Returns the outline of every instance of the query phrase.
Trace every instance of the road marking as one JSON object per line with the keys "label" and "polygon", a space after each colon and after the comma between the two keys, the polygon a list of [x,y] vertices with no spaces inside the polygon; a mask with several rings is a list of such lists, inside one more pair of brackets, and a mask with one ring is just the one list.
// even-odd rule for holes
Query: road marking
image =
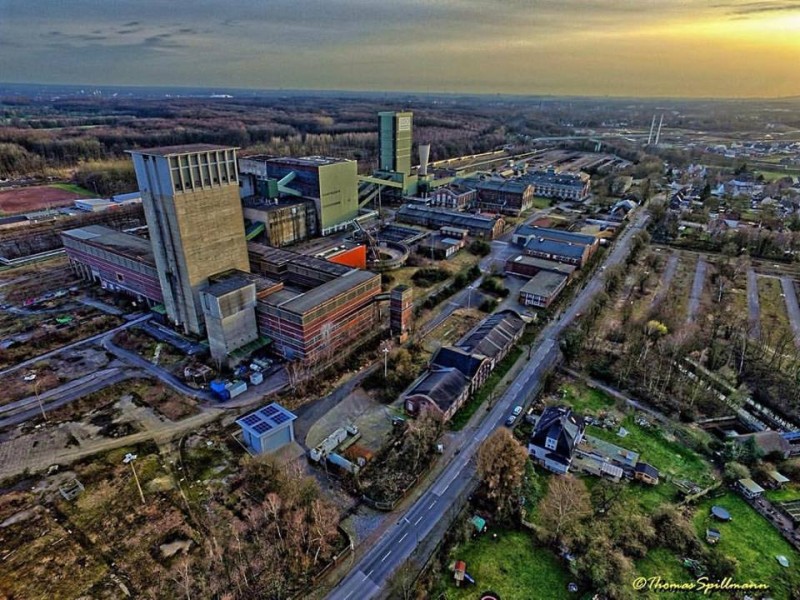
{"label": "road marking", "polygon": [[452,478],[444,488],[445,489],[441,490],[440,495],[447,491],[447,490],[452,482]]}
{"label": "road marking", "polygon": [[365,580],[371,576],[374,570],[375,569],[373,569],[369,571],[369,574],[368,572],[366,576],[365,574]]}
{"label": "road marking", "polygon": [[431,510],[435,504],[436,502],[436,500],[435,500],[429,505],[428,510]]}
{"label": "road marking", "polygon": [[346,600],[353,594],[355,590],[351,590],[345,597],[344,600]]}
{"label": "road marking", "polygon": [[423,516],[421,516],[415,521],[414,525],[418,525],[423,518]]}
{"label": "road marking", "polygon": [[400,539],[399,542],[401,542],[407,537],[408,533],[407,531]]}
{"label": "road marking", "polygon": [[388,558],[392,551],[393,550],[389,550],[384,556],[381,560],[381,564],[382,563]]}

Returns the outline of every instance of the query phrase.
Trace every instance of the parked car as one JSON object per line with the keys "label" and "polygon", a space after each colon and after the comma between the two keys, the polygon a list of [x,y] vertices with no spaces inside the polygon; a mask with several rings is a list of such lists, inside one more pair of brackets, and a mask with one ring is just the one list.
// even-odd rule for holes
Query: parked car
{"label": "parked car", "polygon": [[513,410],[513,415],[515,416],[519,416],[521,413],[523,409],[523,407],[518,405],[519,406],[515,406]]}
{"label": "parked car", "polygon": [[506,427],[510,427],[515,423],[516,419],[516,416],[511,414],[505,422]]}

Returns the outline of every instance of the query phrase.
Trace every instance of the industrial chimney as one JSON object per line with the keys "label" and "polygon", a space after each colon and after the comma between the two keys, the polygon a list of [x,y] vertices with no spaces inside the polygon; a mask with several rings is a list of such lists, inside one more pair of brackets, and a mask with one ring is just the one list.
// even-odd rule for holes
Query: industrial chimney
{"label": "industrial chimney", "polygon": [[418,174],[422,176],[427,174],[428,164],[430,152],[430,144],[420,144],[418,148],[419,150],[419,156],[420,164]]}

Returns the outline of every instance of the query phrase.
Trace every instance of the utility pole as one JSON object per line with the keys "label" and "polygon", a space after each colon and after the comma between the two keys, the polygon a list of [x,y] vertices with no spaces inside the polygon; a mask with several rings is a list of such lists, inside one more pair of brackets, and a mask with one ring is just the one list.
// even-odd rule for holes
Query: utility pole
{"label": "utility pole", "polygon": [[382,351],[384,355],[384,376],[385,380],[388,379],[388,359],[389,349],[385,344]]}
{"label": "utility pole", "polygon": [[40,398],[38,391],[39,382],[37,379],[34,384],[34,390],[35,396],[42,414],[43,419],[47,424],[47,419],[43,404]]}
{"label": "utility pole", "polygon": [[134,462],[138,456],[129,452],[124,458],[123,461],[126,464],[130,464],[137,487],[141,499],[143,504],[147,504],[146,503],[144,496],[137,473],[135,469]]}

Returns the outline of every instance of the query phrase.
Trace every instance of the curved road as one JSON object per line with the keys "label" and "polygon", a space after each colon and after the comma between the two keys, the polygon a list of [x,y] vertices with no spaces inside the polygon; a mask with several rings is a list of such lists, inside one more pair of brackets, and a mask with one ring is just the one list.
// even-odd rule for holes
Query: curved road
{"label": "curved road", "polygon": [[[515,404],[527,405],[535,396],[545,376],[560,359],[558,339],[563,330],[588,306],[594,294],[602,289],[602,274],[591,279],[558,321],[552,321],[537,338],[537,347],[530,360],[488,413],[485,419],[460,448],[459,452],[430,486],[383,536],[356,563],[350,572],[327,597],[332,600],[364,600],[386,596],[385,589],[393,572],[404,563],[419,544],[450,511],[457,509],[462,495],[471,484],[475,471],[474,457],[481,442],[494,430],[502,425]],[[607,266],[620,263],[627,254],[632,234],[644,226],[648,217],[643,209],[638,214],[616,243],[605,262]]]}

